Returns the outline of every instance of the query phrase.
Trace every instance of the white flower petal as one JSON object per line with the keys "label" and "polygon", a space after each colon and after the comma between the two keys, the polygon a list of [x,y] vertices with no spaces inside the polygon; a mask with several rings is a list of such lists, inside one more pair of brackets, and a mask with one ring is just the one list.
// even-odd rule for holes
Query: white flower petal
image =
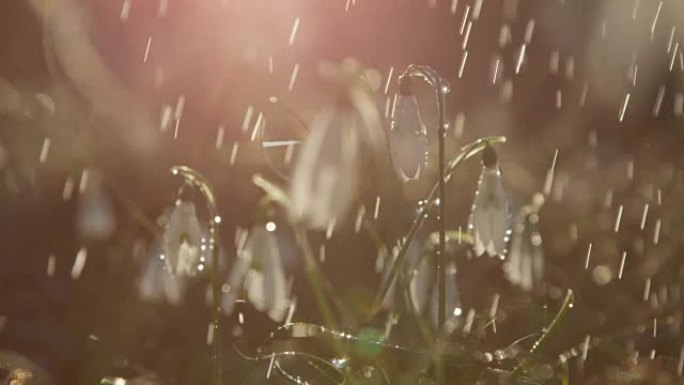
{"label": "white flower petal", "polygon": [[291,216],[296,220],[313,229],[325,230],[332,220],[342,218],[352,203],[356,193],[358,181],[358,144],[357,129],[358,121],[350,111],[340,111],[333,109],[327,109],[312,122],[312,129],[305,141],[293,171],[289,194],[291,199]]}
{"label": "white flower petal", "polygon": [[182,302],[185,297],[185,292],[187,283],[185,277],[173,277],[164,272],[164,263],[158,256],[154,255],[146,265],[142,275],[138,284],[138,292],[139,296],[142,300],[156,303],[161,303],[165,302],[173,305],[177,305]]}
{"label": "white flower petal", "polygon": [[244,287],[249,300],[257,310],[264,312],[275,322],[280,322],[286,314],[289,305],[287,281],[276,237],[273,233],[265,230],[263,226],[255,226],[251,231],[244,249],[240,254],[233,268],[229,281],[230,289],[223,297],[224,312],[228,315],[232,312],[240,287]]}
{"label": "white flower petal", "polygon": [[530,220],[530,215],[537,215],[524,209],[518,218],[512,234],[511,245],[507,262],[504,265],[504,271],[508,280],[513,284],[518,286],[525,291],[531,291],[540,283],[543,275],[544,259],[541,244],[541,238],[534,225]]}
{"label": "white flower petal", "polygon": [[482,255],[486,251],[489,256],[501,255],[505,254],[509,223],[509,208],[501,180],[498,166],[483,167],[470,218],[469,228],[475,239],[474,249],[477,255]]}
{"label": "white flower petal", "polygon": [[[200,225],[196,213],[195,205],[191,202],[185,201],[178,201],[170,216],[164,235],[163,244],[166,266],[170,274],[174,275],[180,273],[186,274],[193,273],[199,261],[201,254],[199,251],[202,241],[202,234]],[[181,250],[183,243],[188,244]],[[194,248],[197,248],[198,252],[193,252]]]}
{"label": "white flower petal", "polygon": [[421,175],[421,171],[426,167],[427,155],[427,130],[423,123],[415,96],[400,95],[394,108],[389,137],[390,154],[395,171],[402,182],[418,179]]}

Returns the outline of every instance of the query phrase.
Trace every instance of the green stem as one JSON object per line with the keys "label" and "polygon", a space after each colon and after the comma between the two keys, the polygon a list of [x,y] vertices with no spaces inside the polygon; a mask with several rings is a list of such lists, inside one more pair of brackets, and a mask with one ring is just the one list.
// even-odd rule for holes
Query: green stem
{"label": "green stem", "polygon": [[[408,249],[425,221],[430,210],[435,203],[437,196],[439,183],[435,183],[426,201],[427,202],[412,224],[405,238],[405,241],[393,262],[388,277],[383,283],[380,290],[377,295],[368,318],[373,318],[380,311],[385,298],[398,274],[400,267],[406,258]],[[444,178],[445,183],[449,181],[455,170],[458,166],[466,160],[478,154],[488,145],[505,142],[505,137],[500,136],[479,139],[462,148],[461,152],[449,162]]]}
{"label": "green stem", "polygon": [[572,307],[574,302],[574,296],[573,291],[569,289],[561,306],[557,314],[549,325],[547,329],[533,345],[529,353],[530,354],[527,358],[522,360],[518,366],[512,372],[511,377],[515,379],[527,370],[531,362],[535,360],[541,350],[545,346],[551,335],[557,331],[561,323],[565,318]]}
{"label": "green stem", "polygon": [[322,278],[322,274],[315,259],[305,230],[301,228],[297,228],[296,232],[298,241],[302,249],[305,261],[305,267],[309,283],[314,293],[317,305],[322,316],[325,326],[332,330],[338,330],[334,315],[334,314],[326,296]]}
{"label": "green stem", "polygon": [[210,218],[209,217],[210,240],[210,247],[212,251],[212,276],[213,311],[213,385],[222,385],[221,328],[221,288],[220,265],[220,258],[218,226],[220,219],[218,215],[216,195],[208,181],[198,172],[186,166],[175,166],[171,168],[172,175],[179,175],[199,189],[205,199]]}

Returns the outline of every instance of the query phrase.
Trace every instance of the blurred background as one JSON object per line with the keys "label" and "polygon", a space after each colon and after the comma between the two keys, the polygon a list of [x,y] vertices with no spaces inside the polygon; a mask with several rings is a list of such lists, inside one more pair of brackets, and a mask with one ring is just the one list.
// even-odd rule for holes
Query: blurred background
{"label": "blurred background", "polygon": [[[148,374],[150,383],[184,384],[208,382],[211,360],[206,334],[211,313],[206,300],[207,277],[201,274],[191,280],[183,299],[170,301],[158,287],[160,236],[180,183],[167,172],[172,165],[185,164],[202,172],[216,188],[222,220],[220,233],[226,272],[235,260],[236,230],[253,227],[262,193],[250,180],[256,172],[286,186],[291,163],[284,149],[264,150],[259,141],[303,140],[306,123],[338,97],[335,85],[321,76],[321,67],[352,58],[364,65],[386,124],[399,73],[411,62],[433,66],[449,83],[447,153],[451,155],[479,136],[506,135],[509,141],[498,148],[503,181],[514,214],[539,192],[546,197],[538,218],[545,264],[543,286],[528,293],[507,282],[500,261],[471,257],[468,248],[457,248],[459,298],[463,308],[488,312],[495,296],[498,302],[497,326],[468,349],[491,352],[544,327],[556,312],[567,288],[577,295],[574,309],[548,347],[547,362],[587,341],[608,342],[570,365],[578,383],[680,383],[683,349],[681,283],[684,279],[684,176],[682,169],[684,142],[684,3],[677,0],[288,0],[275,2],[259,0],[17,0],[0,2],[0,326],[0,357],[5,368],[30,367],[38,384],[92,384],[119,370]],[[380,241],[390,250],[408,230],[419,202],[435,181],[436,113],[429,89],[418,84],[416,88],[428,132],[429,174],[418,182],[402,184],[393,173],[388,151],[364,158],[356,207],[379,212],[374,224]],[[339,299],[356,314],[363,315],[380,286],[375,239],[354,231],[354,212],[328,238],[313,233],[316,252],[325,244],[322,268]],[[264,383],[267,363],[246,361],[229,347],[237,339],[255,347],[278,325],[245,302],[225,318],[225,383]],[[297,303],[294,321],[321,322],[290,232],[283,225],[281,252]],[[447,223],[450,230],[465,229],[481,165],[475,159],[455,174],[448,186]],[[399,325],[393,342],[413,346],[420,338]],[[351,321],[342,327],[356,333],[363,322]]]}

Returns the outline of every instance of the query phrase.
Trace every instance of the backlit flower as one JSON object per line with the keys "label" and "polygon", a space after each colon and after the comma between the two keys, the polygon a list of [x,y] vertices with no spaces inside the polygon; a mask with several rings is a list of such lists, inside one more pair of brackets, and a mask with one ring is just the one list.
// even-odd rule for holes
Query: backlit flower
{"label": "backlit flower", "polygon": [[525,291],[530,291],[537,287],[541,281],[544,269],[544,259],[542,247],[542,239],[538,229],[539,216],[538,211],[544,200],[542,194],[536,195],[532,204],[522,208],[515,221],[512,232],[510,248],[507,260],[504,265],[504,269],[506,276],[511,283],[518,286]]}
{"label": "backlit flower", "polygon": [[358,159],[359,153],[358,132],[361,121],[350,105],[342,104],[325,110],[311,123],[311,132],[305,140],[293,171],[289,192],[291,201],[290,214],[296,221],[309,228],[323,230],[334,220],[341,220],[351,205],[356,195],[358,180]]}
{"label": "backlit flower", "polygon": [[185,293],[188,278],[180,275],[173,276],[164,272],[164,262],[159,255],[153,255],[146,264],[138,283],[138,295],[142,300],[157,303],[167,303],[173,305],[177,305],[181,303],[185,297]]}
{"label": "backlit flower", "polygon": [[417,101],[410,84],[410,78],[406,77],[401,80],[400,91],[393,109],[390,130],[388,135],[389,139],[390,154],[395,171],[402,182],[418,179],[427,166],[427,130],[422,120]]}
{"label": "backlit flower", "polygon": [[[438,319],[439,298],[438,289],[437,269],[434,263],[434,258],[425,255],[419,262],[412,274],[409,286],[409,298],[414,311],[418,314],[429,314],[435,326]],[[453,315],[457,316],[461,314],[460,301],[457,285],[456,274],[457,272],[455,263],[449,262],[446,266],[446,304],[445,308],[447,317]]]}
{"label": "backlit flower", "polygon": [[163,242],[164,258],[168,272],[172,275],[194,275],[201,261],[203,240],[201,229],[194,204],[190,201],[179,199],[176,204],[171,214],[163,236]]}
{"label": "backlit flower", "polygon": [[469,220],[468,226],[474,242],[475,255],[480,256],[486,253],[491,257],[499,255],[502,259],[505,255],[509,232],[510,211],[501,179],[501,175],[496,154],[493,148],[488,146],[483,150],[482,157],[483,166]]}
{"label": "backlit flower", "polygon": [[257,310],[267,313],[268,317],[275,322],[280,322],[284,319],[289,306],[288,291],[288,285],[277,239],[273,231],[270,231],[263,226],[257,225],[251,231],[243,249],[238,251],[238,257],[229,278],[229,291],[223,295],[223,308],[226,314],[232,313],[234,305],[242,289],[246,290],[247,298]]}

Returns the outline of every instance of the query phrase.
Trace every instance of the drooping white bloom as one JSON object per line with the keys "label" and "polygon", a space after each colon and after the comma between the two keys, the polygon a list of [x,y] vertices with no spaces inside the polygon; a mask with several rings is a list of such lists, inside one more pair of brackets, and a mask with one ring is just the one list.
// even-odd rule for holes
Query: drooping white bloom
{"label": "drooping white bloom", "polygon": [[415,95],[402,93],[397,98],[392,114],[392,119],[389,134],[389,140],[390,154],[395,171],[402,182],[418,179],[424,171],[427,166],[427,130],[422,120]]}
{"label": "drooping white bloom", "polygon": [[342,219],[355,198],[358,182],[358,160],[359,150],[358,131],[362,123],[350,106],[343,105],[324,110],[311,124],[311,130],[303,145],[293,171],[289,192],[291,201],[290,214],[296,221],[311,229],[325,230],[331,221]]}
{"label": "drooping white bloom", "polygon": [[165,302],[172,305],[177,305],[181,303],[185,297],[185,292],[187,284],[187,278],[179,275],[173,276],[164,272],[164,262],[158,255],[154,255],[147,263],[138,282],[138,294],[141,299],[147,301],[161,303]]}
{"label": "drooping white bloom", "polygon": [[523,207],[517,216],[515,222],[512,232],[510,249],[508,255],[507,261],[504,265],[504,271],[507,278],[511,283],[526,291],[530,291],[536,288],[542,280],[544,268],[544,259],[542,247],[542,239],[538,229],[539,216],[538,211],[543,203],[543,197],[540,193],[531,205]]}
{"label": "drooping white bloom", "polygon": [[248,299],[257,310],[264,312],[275,322],[280,322],[284,319],[290,303],[288,298],[289,292],[286,276],[277,239],[273,231],[269,231],[262,226],[255,226],[251,231],[248,239],[243,250],[238,250],[238,257],[229,278],[229,291],[224,294],[222,301],[223,310],[227,314],[232,313],[235,303],[242,289],[246,291]]}
{"label": "drooping white bloom", "polygon": [[490,146],[483,151],[483,166],[469,220],[468,228],[473,237],[475,253],[478,257],[486,253],[491,257],[499,255],[502,259],[505,255],[509,232],[510,210],[501,179],[501,174],[498,164],[496,154]]}
{"label": "drooping white bloom", "polygon": [[[434,264],[434,259],[424,255],[413,273],[409,286],[409,297],[414,311],[418,314],[424,314],[428,311],[435,325],[438,319],[439,297],[437,270]],[[454,315],[460,315],[460,299],[457,286],[456,267],[454,262],[450,262],[445,266],[446,272],[446,279],[445,283],[446,291],[446,299],[445,308],[447,317]]]}
{"label": "drooping white bloom", "polygon": [[199,264],[202,254],[202,233],[194,203],[178,199],[171,214],[163,236],[163,242],[164,258],[168,272],[172,275],[194,275]]}

